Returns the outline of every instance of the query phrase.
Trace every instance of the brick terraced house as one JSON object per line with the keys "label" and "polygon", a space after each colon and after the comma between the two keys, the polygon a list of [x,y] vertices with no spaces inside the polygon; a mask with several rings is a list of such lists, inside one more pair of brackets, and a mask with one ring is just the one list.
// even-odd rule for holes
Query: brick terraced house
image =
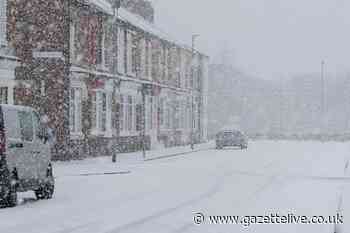
{"label": "brick terraced house", "polygon": [[122,151],[136,151],[141,150],[144,128],[145,127],[147,149],[161,146],[173,146],[190,144],[192,137],[196,142],[207,141],[207,99],[208,67],[209,57],[174,40],[154,25],[154,9],[147,0],[126,0],[118,10],[114,8],[113,0],[0,0],[0,103],[16,104],[33,106],[42,114],[48,116],[50,124],[57,134],[56,146],[53,150],[55,159],[62,160],[92,156],[110,155],[112,146],[117,144]]}

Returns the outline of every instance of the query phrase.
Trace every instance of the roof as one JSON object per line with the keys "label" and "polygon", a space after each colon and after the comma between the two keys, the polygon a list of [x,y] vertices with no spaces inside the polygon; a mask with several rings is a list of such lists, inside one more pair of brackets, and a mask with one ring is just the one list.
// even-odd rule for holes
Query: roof
{"label": "roof", "polygon": [[162,39],[166,40],[170,42],[179,43],[173,38],[171,38],[171,36],[167,34],[153,24],[145,20],[140,16],[137,15],[130,12],[124,8],[120,8],[118,12],[118,17],[121,21],[125,21],[144,31],[157,36]]}
{"label": "roof", "polygon": [[[185,49],[191,50],[191,47],[185,44],[178,41],[165,32],[159,28],[154,24],[149,22],[140,16],[137,15],[133,13],[132,13],[123,7],[118,10],[118,19],[124,22],[130,23],[132,25],[161,39],[167,41]],[[114,15],[114,10],[111,4],[106,0],[89,0],[89,2],[105,13],[110,15]],[[205,55],[203,54],[199,52],[200,54]]]}
{"label": "roof", "polygon": [[89,3],[95,6],[102,11],[107,14],[112,15],[113,15],[114,12],[112,7],[110,3],[108,1],[104,0],[89,0]]}

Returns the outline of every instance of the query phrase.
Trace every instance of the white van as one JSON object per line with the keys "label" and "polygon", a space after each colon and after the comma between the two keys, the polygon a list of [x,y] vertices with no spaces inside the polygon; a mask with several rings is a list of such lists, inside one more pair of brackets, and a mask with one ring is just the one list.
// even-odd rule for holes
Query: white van
{"label": "white van", "polygon": [[33,109],[29,107],[6,105],[0,105],[0,205],[12,207],[17,205],[17,192],[24,192],[33,190],[38,199],[51,199],[54,191],[54,182],[53,171],[51,163],[51,157],[48,132],[46,126],[41,122],[39,114]]}

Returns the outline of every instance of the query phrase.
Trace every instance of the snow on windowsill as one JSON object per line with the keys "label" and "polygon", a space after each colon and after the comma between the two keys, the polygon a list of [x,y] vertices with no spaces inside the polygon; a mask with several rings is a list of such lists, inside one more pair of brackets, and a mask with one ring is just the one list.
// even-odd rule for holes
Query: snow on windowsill
{"label": "snow on windowsill", "polygon": [[82,139],[84,136],[82,132],[70,132],[71,139]]}
{"label": "snow on windowsill", "polygon": [[110,15],[114,15],[112,14],[114,13],[112,7],[110,3],[104,0],[89,0],[90,3],[94,5],[101,10],[106,13]]}
{"label": "snow on windowsill", "polygon": [[140,134],[140,132],[136,131],[121,131],[120,134],[121,137],[130,137],[139,136]]}
{"label": "snow on windowsill", "polygon": [[113,133],[111,131],[107,131],[105,132],[95,129],[91,131],[91,135],[99,137],[110,138],[114,137],[113,136]]}

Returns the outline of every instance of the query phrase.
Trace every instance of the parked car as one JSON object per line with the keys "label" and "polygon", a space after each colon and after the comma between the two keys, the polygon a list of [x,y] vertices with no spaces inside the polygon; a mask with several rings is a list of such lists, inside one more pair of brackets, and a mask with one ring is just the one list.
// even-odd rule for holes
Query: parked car
{"label": "parked car", "polygon": [[7,105],[0,105],[0,206],[12,207],[17,205],[17,192],[34,191],[37,199],[48,199],[52,198],[54,191],[54,183],[53,169],[51,163],[51,156],[48,131],[46,126],[41,122],[39,114],[33,109],[28,107]]}
{"label": "parked car", "polygon": [[239,147],[242,149],[247,149],[248,147],[248,140],[246,136],[241,132],[236,130],[222,130],[224,131],[220,131],[216,136],[216,147],[217,149],[221,149],[225,147]]}

